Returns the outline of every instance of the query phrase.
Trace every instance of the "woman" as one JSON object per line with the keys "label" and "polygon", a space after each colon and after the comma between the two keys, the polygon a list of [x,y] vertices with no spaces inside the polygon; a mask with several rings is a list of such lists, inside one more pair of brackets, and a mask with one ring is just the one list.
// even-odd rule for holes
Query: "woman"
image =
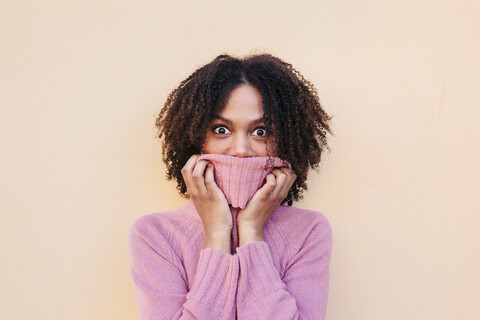
{"label": "woman", "polygon": [[167,178],[176,180],[178,191],[190,199],[186,205],[170,211],[146,215],[136,220],[130,229],[129,242],[131,269],[140,319],[325,319],[329,282],[329,265],[331,250],[331,231],[329,223],[321,213],[292,207],[292,201],[301,199],[309,167],[317,170],[322,153],[327,146],[326,134],[331,132],[328,122],[330,118],[320,105],[315,88],[289,64],[274,56],[263,54],[239,59],[222,54],[189,76],[169,96],[156,121],[162,143],[162,155],[167,168]]}

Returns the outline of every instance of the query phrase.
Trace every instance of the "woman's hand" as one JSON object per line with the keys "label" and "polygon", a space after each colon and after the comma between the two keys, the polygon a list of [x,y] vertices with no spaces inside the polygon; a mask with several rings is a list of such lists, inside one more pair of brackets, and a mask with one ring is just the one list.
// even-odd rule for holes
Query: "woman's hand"
{"label": "woman's hand", "polygon": [[214,181],[214,170],[213,166],[209,161],[205,160],[196,161],[199,155],[193,155],[187,162],[181,171],[183,177],[187,187],[188,194],[194,205],[202,221],[205,232],[205,237],[204,248],[211,248],[218,249],[230,254],[230,240],[232,225],[232,217],[228,203],[223,193]]}
{"label": "woman's hand", "polygon": [[271,173],[267,175],[265,185],[256,192],[245,208],[239,211],[237,221],[239,240],[239,246],[256,241],[264,241],[264,229],[267,222],[270,217],[286,197],[290,188],[296,180],[296,175],[292,169],[282,167],[273,169]]}

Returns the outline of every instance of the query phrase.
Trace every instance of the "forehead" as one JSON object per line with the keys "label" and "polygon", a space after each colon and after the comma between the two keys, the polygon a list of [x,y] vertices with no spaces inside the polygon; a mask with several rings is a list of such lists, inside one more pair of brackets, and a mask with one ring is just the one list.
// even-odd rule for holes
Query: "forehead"
{"label": "forehead", "polygon": [[225,106],[219,114],[221,116],[233,120],[249,119],[252,120],[262,118],[264,113],[261,94],[258,89],[250,85],[246,84],[247,85],[242,85],[232,90],[226,102]]}

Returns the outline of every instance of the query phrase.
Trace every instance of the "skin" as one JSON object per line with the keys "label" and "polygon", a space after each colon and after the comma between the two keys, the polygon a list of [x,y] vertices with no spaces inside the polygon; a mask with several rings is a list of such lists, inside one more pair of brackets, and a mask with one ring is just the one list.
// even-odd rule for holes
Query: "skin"
{"label": "skin", "polygon": [[[215,118],[208,129],[203,149],[205,153],[221,154],[239,157],[255,157],[276,156],[274,145],[267,141],[265,127],[262,119],[263,115],[262,97],[259,91],[253,86],[247,84],[238,87],[233,90],[224,108]],[[230,239],[233,223],[229,206],[223,193],[214,182],[213,165],[206,160],[196,161],[199,155],[193,155],[187,162],[181,171],[187,187],[188,193],[194,204],[202,221],[205,232],[204,248],[214,248],[230,254]],[[265,185],[256,192],[245,208],[239,211],[237,218],[239,247],[255,241],[264,241],[264,228],[269,218],[287,195],[296,178],[295,174],[291,169],[283,168],[273,168],[273,172],[267,175]]]}

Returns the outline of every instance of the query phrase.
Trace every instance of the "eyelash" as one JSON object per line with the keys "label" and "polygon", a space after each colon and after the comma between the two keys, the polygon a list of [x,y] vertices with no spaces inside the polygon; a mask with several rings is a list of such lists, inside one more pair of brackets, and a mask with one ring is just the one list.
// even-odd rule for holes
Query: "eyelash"
{"label": "eyelash", "polygon": [[[229,133],[230,131],[227,126],[219,124],[212,126],[212,131],[216,134],[217,134],[224,135],[215,131],[220,128],[225,128]],[[267,132],[265,127],[261,126],[257,127],[252,131],[254,132],[260,129],[264,131],[264,135],[263,136],[257,135],[258,137],[262,137],[262,138],[267,136]]]}
{"label": "eyelash", "polygon": [[212,127],[212,131],[217,134],[221,134],[215,131],[219,128],[223,128],[222,127],[226,129],[226,130],[230,132],[230,130],[224,125],[215,125]]}
{"label": "eyelash", "polygon": [[264,135],[262,136],[258,136],[261,137],[266,137],[267,135],[267,131],[265,127],[260,126],[260,127],[255,128],[254,131],[254,132],[259,129],[260,129],[264,131]]}

